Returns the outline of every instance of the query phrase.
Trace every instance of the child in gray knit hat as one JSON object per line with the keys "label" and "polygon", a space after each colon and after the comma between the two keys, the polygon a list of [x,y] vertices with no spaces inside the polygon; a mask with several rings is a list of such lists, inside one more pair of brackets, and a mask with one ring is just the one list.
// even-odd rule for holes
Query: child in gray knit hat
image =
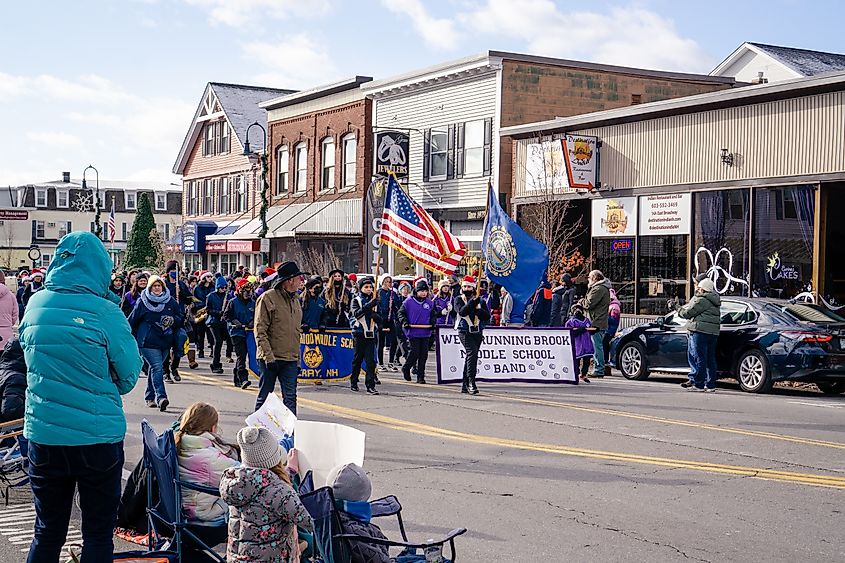
{"label": "child in gray knit hat", "polygon": [[313,520],[301,503],[297,494],[292,487],[282,448],[269,430],[258,427],[245,427],[237,433],[237,442],[241,449],[242,466],[225,470],[220,483],[221,498],[229,505],[230,514],[227,561],[298,563],[302,546],[298,539],[297,527],[313,533]]}
{"label": "child in gray knit hat", "polygon": [[[353,533],[360,536],[382,539],[387,539],[378,526],[371,521],[372,515],[369,499],[372,492],[372,485],[369,478],[361,467],[353,463],[336,466],[330,473],[327,479],[327,484],[332,487],[342,527],[345,533]],[[349,546],[352,563],[389,563],[388,546],[367,543],[362,541],[351,541]]]}

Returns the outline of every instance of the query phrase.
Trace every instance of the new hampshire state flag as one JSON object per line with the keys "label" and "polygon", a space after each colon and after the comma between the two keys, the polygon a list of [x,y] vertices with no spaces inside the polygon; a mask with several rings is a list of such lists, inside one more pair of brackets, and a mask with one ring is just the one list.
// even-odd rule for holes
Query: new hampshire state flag
{"label": "new hampshire state flag", "polygon": [[546,273],[549,263],[549,256],[547,247],[525,232],[501,207],[491,185],[488,185],[488,213],[485,224],[482,246],[486,274],[489,280],[503,286],[513,297],[514,305],[510,321],[519,323],[523,322],[525,308]]}

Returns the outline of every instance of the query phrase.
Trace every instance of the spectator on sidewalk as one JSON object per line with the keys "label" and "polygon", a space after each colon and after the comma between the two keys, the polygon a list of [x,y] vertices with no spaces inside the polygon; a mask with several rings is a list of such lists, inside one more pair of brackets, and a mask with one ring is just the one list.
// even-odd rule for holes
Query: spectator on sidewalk
{"label": "spectator on sidewalk", "polygon": [[277,271],[279,280],[273,289],[262,294],[257,303],[255,313],[255,336],[260,374],[260,387],[254,410],[258,410],[275,387],[276,381],[280,383],[284,403],[295,415],[297,411],[297,380],[299,372],[300,344],[300,337],[302,329],[302,310],[297,291],[302,287],[304,274],[294,262],[284,262]]}
{"label": "spectator on sidewalk", "polygon": [[588,280],[588,290],[583,300],[583,306],[591,323],[592,328],[597,329],[591,335],[594,351],[593,377],[602,378],[605,373],[604,348],[603,343],[604,335],[608,327],[611,282],[598,270],[594,270],[589,273]]}
{"label": "spectator on sidewalk", "polygon": [[13,327],[18,323],[19,317],[19,310],[16,297],[5,284],[5,274],[0,270],[0,349],[13,338]]}
{"label": "spectator on sidewalk", "polygon": [[14,338],[6,342],[0,354],[0,422],[6,422],[23,418],[25,403],[25,394],[27,386],[26,375],[27,370],[22,348],[18,339]]}
{"label": "spectator on sidewalk", "polygon": [[690,337],[689,341],[690,379],[681,386],[689,390],[715,392],[717,375],[716,346],[720,330],[720,297],[712,280],[704,279],[697,284],[695,294],[688,304],[681,307],[676,300],[670,300],[669,304],[671,308],[677,311],[680,317],[689,320],[686,327]]}
{"label": "spectator on sidewalk", "polygon": [[560,285],[553,290],[550,320],[550,326],[555,327],[561,327],[565,325],[570,313],[573,303],[574,305],[575,288],[570,274],[566,273],[562,276]]}
{"label": "spectator on sidewalk", "polygon": [[112,262],[102,242],[91,232],[74,232],[66,235],[58,244],[43,290],[33,294],[27,306],[29,310],[20,327],[20,339],[28,369],[28,385],[24,434],[29,441],[29,475],[37,517],[28,562],[56,562],[65,543],[75,488],[79,492],[82,520],[82,561],[111,561],[113,557],[113,533],[121,491],[126,423],[121,397],[135,386],[141,367],[141,359],[128,323],[118,306],[107,298]]}

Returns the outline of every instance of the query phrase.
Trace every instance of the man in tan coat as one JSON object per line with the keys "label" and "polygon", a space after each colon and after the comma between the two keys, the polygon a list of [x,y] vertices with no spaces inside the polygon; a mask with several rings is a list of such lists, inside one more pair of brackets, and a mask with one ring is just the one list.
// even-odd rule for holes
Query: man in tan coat
{"label": "man in tan coat", "polygon": [[304,274],[294,262],[284,262],[277,271],[279,279],[273,289],[266,291],[261,295],[256,304],[254,328],[260,374],[259,391],[255,406],[255,411],[260,408],[279,380],[284,403],[295,415],[297,411],[296,397],[299,366],[302,311],[297,293],[302,285]]}

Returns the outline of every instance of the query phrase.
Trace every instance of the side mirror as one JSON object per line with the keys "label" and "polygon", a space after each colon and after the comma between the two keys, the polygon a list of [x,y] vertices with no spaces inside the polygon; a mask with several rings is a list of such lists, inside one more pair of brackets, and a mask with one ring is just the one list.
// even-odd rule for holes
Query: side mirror
{"label": "side mirror", "polygon": [[660,329],[664,329],[665,327],[665,318],[661,316],[662,317],[658,317],[657,322],[657,324]]}

